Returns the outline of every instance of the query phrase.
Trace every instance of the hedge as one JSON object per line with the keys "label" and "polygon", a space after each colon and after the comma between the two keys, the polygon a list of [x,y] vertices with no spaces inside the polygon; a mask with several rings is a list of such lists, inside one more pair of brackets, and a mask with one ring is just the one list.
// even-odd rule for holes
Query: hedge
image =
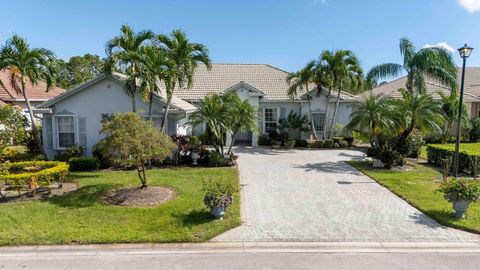
{"label": "hedge", "polygon": [[100,162],[98,159],[89,157],[73,157],[72,159],[71,157],[68,163],[71,171],[87,171],[98,170],[100,166]]}
{"label": "hedge", "polygon": [[[453,160],[455,151],[434,146],[428,145],[427,148],[427,158],[428,162],[438,166],[442,166],[445,159],[450,158]],[[470,172],[473,166],[472,159],[476,157],[476,158],[480,159],[480,155],[471,155],[465,152],[459,152],[458,169],[460,171]],[[453,166],[453,161],[451,165]]]}
{"label": "hedge", "polygon": [[[25,162],[8,163],[4,164],[0,176],[0,186],[7,186],[17,188],[25,188],[34,189],[38,187],[48,187],[53,182],[63,183],[65,177],[70,167],[65,162],[51,161],[29,161]],[[38,166],[39,170],[30,172],[25,169],[32,168],[36,169]]]}

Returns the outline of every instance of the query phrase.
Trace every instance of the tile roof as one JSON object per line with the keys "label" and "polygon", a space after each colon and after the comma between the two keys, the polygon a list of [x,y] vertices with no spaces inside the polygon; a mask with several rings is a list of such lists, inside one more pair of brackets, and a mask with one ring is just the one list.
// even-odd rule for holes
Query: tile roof
{"label": "tile roof", "polygon": [[[47,100],[56,96],[66,91],[61,88],[57,87],[50,89],[47,93],[46,88],[46,83],[42,81],[39,81],[38,84],[34,85],[27,83],[26,87],[26,91],[30,100]],[[23,95],[18,93],[11,87],[10,82],[9,73],[7,69],[3,69],[5,70],[0,70],[0,79],[3,83],[4,87],[0,86],[0,100],[4,101],[24,101]]]}
{"label": "tile roof", "polygon": [[[465,81],[464,97],[465,101],[470,102],[476,102],[480,101],[480,67],[470,67],[466,68]],[[392,81],[388,83],[378,87],[372,90],[375,95],[381,94],[395,98],[401,98],[401,93],[397,91],[400,88],[405,88],[405,84],[407,79],[405,76]],[[432,94],[435,99],[440,99],[438,92],[442,92],[448,95],[450,92],[449,88],[436,81],[432,79],[427,78],[426,81],[427,93]],[[458,68],[457,79],[460,83],[462,73],[461,68]]]}
{"label": "tile roof", "polygon": [[[289,86],[286,80],[289,72],[280,69],[266,64],[233,64],[215,63],[209,72],[205,65],[199,65],[194,75],[193,87],[190,89],[176,87],[175,94],[178,98],[189,100],[196,100],[203,99],[206,95],[216,93],[221,93],[237,85],[241,82],[255,88],[258,92],[263,94],[263,100],[293,100],[287,94]],[[341,94],[344,99],[350,99],[355,96],[349,94]]]}

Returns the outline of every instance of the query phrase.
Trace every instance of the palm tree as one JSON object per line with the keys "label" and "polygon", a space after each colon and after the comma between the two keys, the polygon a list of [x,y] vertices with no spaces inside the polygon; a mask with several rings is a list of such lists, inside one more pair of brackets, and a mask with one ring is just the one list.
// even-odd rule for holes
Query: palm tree
{"label": "palm tree", "polygon": [[[448,96],[439,90],[438,94],[440,95],[440,104],[444,119],[445,123],[443,130],[442,140],[445,140],[450,133],[453,124],[457,121],[459,105],[460,104],[458,94],[456,91],[452,91]],[[466,107],[467,106],[463,106],[462,117],[462,125],[468,125],[469,121],[470,121]]]}
{"label": "palm tree", "polygon": [[400,39],[400,52],[403,58],[403,64],[388,63],[375,66],[367,73],[367,78],[377,80],[400,76],[403,72],[407,72],[407,81],[405,86],[407,90],[413,93],[415,89],[422,94],[426,91],[425,76],[426,75],[448,86],[452,89],[456,89],[456,67],[454,61],[450,52],[443,48],[437,47],[425,48],[418,50],[412,42],[406,38]]}
{"label": "palm tree", "polygon": [[227,123],[229,118],[227,113],[225,113],[226,107],[224,106],[224,102],[222,96],[216,94],[209,96],[205,97],[198,110],[189,116],[189,123],[194,127],[201,124],[206,123],[208,129],[207,133],[211,134],[213,138],[213,144],[216,151],[223,154],[223,135],[227,128]]}
{"label": "palm tree", "polygon": [[178,29],[172,31],[169,36],[165,35],[158,35],[157,39],[164,50],[171,64],[170,68],[171,70],[164,80],[167,97],[167,102],[162,121],[162,130],[166,130],[166,123],[168,112],[176,85],[177,87],[185,87],[189,90],[193,85],[193,75],[199,63],[204,63],[209,71],[211,68],[211,61],[208,50],[203,44],[197,43],[191,43],[184,32]]}
{"label": "palm tree", "polygon": [[395,101],[395,111],[398,115],[398,118],[403,130],[398,139],[398,145],[405,145],[407,138],[414,129],[418,128],[420,131],[425,132],[441,131],[441,127],[444,121],[441,109],[441,107],[438,102],[434,100],[432,96],[428,94],[416,93],[412,93],[404,89],[399,89],[403,98]]}
{"label": "palm tree", "polygon": [[[34,86],[41,80],[46,82],[46,92],[55,86],[54,67],[55,57],[52,51],[42,48],[31,48],[25,39],[14,34],[0,50],[0,70],[7,69],[9,73],[9,82],[14,90],[22,94],[25,100],[31,123],[32,130],[37,144],[40,151],[44,156],[45,154],[39,132],[34,122],[34,116],[26,88],[27,82]],[[5,82],[0,82],[3,87]]]}
{"label": "palm tree", "polygon": [[393,133],[396,128],[397,124],[392,108],[393,101],[391,98],[380,95],[375,96],[370,95],[361,101],[356,111],[352,113],[350,123],[345,127],[350,130],[354,130],[369,134],[370,140],[372,147],[378,147],[379,143],[378,139],[380,135]]}
{"label": "palm tree", "polygon": [[[322,54],[325,67],[331,75],[333,79],[333,86],[337,88],[337,96],[333,115],[329,131],[329,137],[331,137],[337,114],[340,101],[341,92],[344,90],[357,89],[363,85],[363,72],[358,59],[353,52],[346,50],[338,50],[338,51]],[[327,101],[327,107],[328,105],[328,99]]]}
{"label": "palm tree", "polygon": [[121,35],[115,37],[107,42],[106,46],[107,60],[107,66],[106,68],[107,72],[112,72],[113,68],[116,67],[129,76],[124,86],[124,90],[127,95],[131,97],[132,101],[132,111],[136,112],[135,96],[138,91],[137,87],[139,70],[139,66],[142,58],[143,48],[146,45],[154,39],[154,33],[148,30],[144,30],[137,33],[128,25],[121,25]]}
{"label": "palm tree", "polygon": [[242,102],[235,92],[230,92],[224,96],[224,103],[228,112],[227,128],[231,131],[231,140],[229,148],[227,153],[231,154],[233,146],[235,142],[235,138],[238,132],[245,131],[249,131],[258,132],[258,127],[257,110],[246,100]]}
{"label": "palm tree", "polygon": [[317,74],[316,65],[315,61],[309,61],[306,66],[297,72],[291,73],[287,76],[287,81],[290,86],[288,90],[288,95],[292,97],[298,97],[300,91],[306,93],[309,113],[309,117],[310,125],[312,132],[316,140],[318,140],[318,137],[316,133],[315,126],[312,114],[311,101],[309,86],[312,82],[313,83]]}

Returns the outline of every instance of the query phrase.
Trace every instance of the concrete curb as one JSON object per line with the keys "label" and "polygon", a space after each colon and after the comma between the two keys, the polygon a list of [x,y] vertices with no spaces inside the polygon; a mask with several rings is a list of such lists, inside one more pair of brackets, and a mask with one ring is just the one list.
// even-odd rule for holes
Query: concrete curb
{"label": "concrete curb", "polygon": [[480,253],[480,244],[473,242],[469,243],[465,242],[388,242],[233,242],[231,243],[203,243],[193,244],[189,243],[181,244],[114,244],[102,245],[38,246],[4,247],[0,247],[0,258],[5,257],[24,257],[47,256],[95,256],[112,254],[119,255],[143,255],[166,254],[214,254],[237,253]]}

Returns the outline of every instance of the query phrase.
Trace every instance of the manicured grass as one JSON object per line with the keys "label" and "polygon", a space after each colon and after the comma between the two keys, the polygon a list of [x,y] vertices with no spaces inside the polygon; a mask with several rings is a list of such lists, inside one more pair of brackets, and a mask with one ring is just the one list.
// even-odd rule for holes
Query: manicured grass
{"label": "manicured grass", "polygon": [[443,198],[443,193],[437,191],[442,177],[440,173],[434,169],[418,164],[414,164],[414,169],[407,171],[399,171],[384,169],[380,169],[367,166],[365,162],[357,161],[353,161],[348,163],[356,168],[393,192],[427,215],[444,225],[479,233],[480,233],[480,203],[471,204],[465,219],[456,219],[454,216],[454,211],[450,203]]}
{"label": "manicured grass", "polygon": [[[471,155],[480,155],[480,142],[476,143],[461,143],[460,146],[460,150],[461,152],[465,152]],[[455,150],[455,144],[429,144],[429,145],[438,147],[442,149]],[[421,157],[423,159],[427,159],[427,146],[423,146],[421,150],[420,158]]]}
{"label": "manicured grass", "polygon": [[215,220],[211,218],[207,208],[203,205],[202,179],[216,178],[231,182],[238,186],[238,174],[235,168],[180,168],[178,169],[148,170],[149,185],[163,185],[173,187],[179,195],[171,201],[154,208],[123,208],[115,206],[105,205],[102,201],[102,196],[110,189],[125,186],[139,186],[140,183],[135,171],[71,173],[68,178],[79,183],[79,189],[74,192],[42,201],[21,202],[4,204],[0,204],[0,245],[58,244],[79,243],[155,242],[198,242],[207,240],[219,234],[240,224],[239,195],[235,195],[234,204],[230,206],[224,220]]}

